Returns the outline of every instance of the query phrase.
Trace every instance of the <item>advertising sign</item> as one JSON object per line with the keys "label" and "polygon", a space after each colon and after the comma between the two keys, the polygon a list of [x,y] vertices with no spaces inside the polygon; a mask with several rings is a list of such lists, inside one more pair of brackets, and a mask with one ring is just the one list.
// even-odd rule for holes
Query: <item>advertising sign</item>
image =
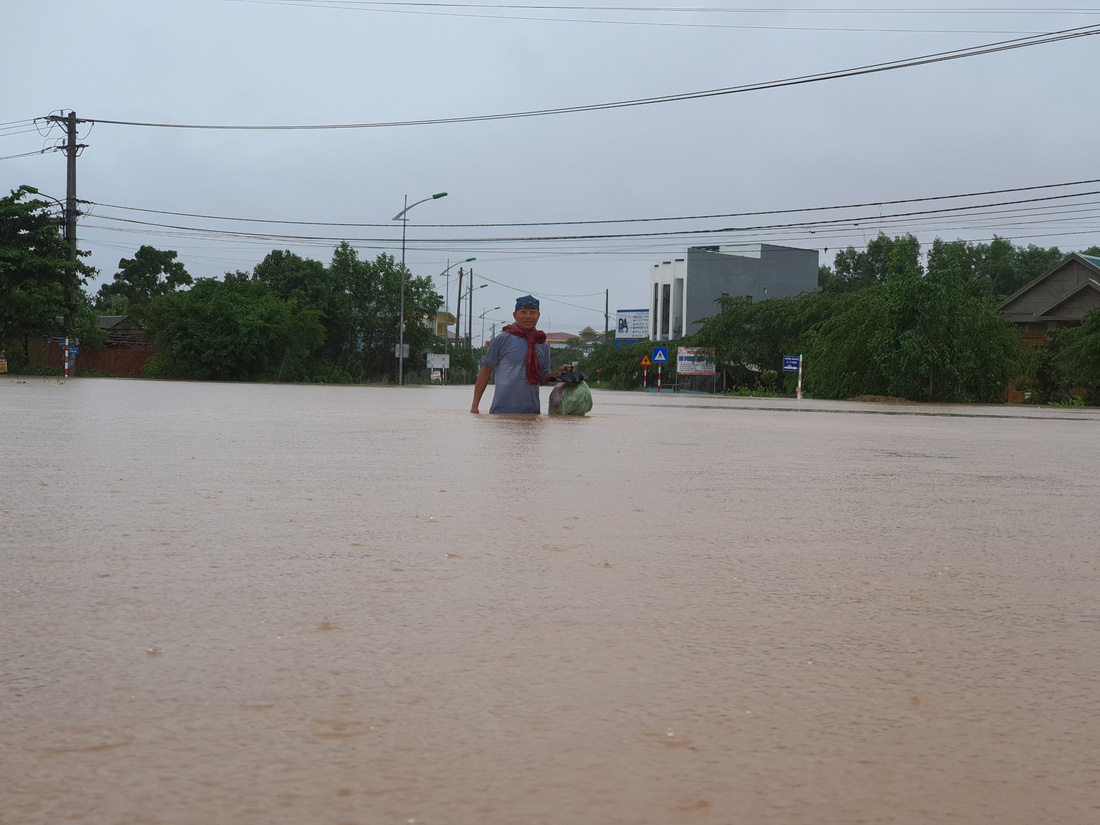
{"label": "advertising sign", "polygon": [[681,376],[715,376],[715,349],[700,347],[677,347],[677,373]]}
{"label": "advertising sign", "polygon": [[617,313],[616,330],[616,341],[638,341],[647,339],[649,335],[649,309],[618,309]]}

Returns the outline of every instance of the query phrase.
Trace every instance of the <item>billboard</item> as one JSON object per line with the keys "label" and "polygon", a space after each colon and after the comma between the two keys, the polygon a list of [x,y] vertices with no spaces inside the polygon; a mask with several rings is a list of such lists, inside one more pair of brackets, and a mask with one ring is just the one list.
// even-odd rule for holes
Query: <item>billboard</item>
{"label": "billboard", "polygon": [[649,309],[618,309],[617,313],[616,330],[616,341],[637,341],[649,339]]}
{"label": "billboard", "polygon": [[715,348],[706,347],[677,347],[677,375],[682,376],[715,376]]}

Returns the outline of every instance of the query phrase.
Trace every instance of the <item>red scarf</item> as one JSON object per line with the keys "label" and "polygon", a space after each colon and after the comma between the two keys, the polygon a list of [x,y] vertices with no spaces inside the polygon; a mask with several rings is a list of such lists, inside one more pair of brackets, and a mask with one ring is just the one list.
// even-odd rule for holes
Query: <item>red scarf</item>
{"label": "red scarf", "polygon": [[528,343],[526,358],[526,373],[529,383],[537,385],[541,384],[542,375],[537,352],[536,345],[544,343],[546,339],[545,333],[536,329],[529,333],[524,331],[514,324],[509,324],[503,327],[502,331],[514,335],[525,338]]}

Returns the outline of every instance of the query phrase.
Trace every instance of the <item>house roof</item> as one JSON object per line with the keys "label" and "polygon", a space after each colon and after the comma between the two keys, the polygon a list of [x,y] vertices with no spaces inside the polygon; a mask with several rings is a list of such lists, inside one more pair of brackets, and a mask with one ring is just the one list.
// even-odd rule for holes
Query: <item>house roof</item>
{"label": "house roof", "polygon": [[97,320],[98,328],[102,330],[110,330],[127,317],[124,315],[100,315]]}
{"label": "house roof", "polygon": [[1089,309],[1100,305],[1100,257],[1071,253],[1050,270],[1025,285],[1000,303],[999,309],[1017,323],[1046,322],[1078,322]]}
{"label": "house roof", "polygon": [[1100,282],[1095,279],[1090,279],[1085,284],[1061,297],[1047,307],[1037,312],[1037,317],[1054,320],[1066,317],[1074,319],[1078,317],[1077,313],[1072,312],[1066,315],[1058,311],[1066,308],[1085,293],[1093,291],[1100,295]]}
{"label": "house roof", "polygon": [[1034,279],[1009,296],[999,305],[1002,310],[1020,296],[1028,292],[1057,273],[1070,261],[1075,259],[1096,270],[1097,275],[1100,276],[1100,257],[1083,255],[1073,252],[1045,273]]}

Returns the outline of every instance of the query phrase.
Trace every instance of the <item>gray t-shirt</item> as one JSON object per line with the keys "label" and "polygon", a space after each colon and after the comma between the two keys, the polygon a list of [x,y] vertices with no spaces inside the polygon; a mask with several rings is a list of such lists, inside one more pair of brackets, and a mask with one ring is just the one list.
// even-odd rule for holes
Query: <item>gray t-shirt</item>
{"label": "gray t-shirt", "polygon": [[[504,332],[493,339],[481,364],[495,368],[495,390],[489,413],[518,414],[540,414],[539,385],[529,383],[526,373],[526,358],[528,343],[525,338]],[[548,343],[536,344],[540,367],[540,374],[545,375],[550,369],[550,352]]]}

